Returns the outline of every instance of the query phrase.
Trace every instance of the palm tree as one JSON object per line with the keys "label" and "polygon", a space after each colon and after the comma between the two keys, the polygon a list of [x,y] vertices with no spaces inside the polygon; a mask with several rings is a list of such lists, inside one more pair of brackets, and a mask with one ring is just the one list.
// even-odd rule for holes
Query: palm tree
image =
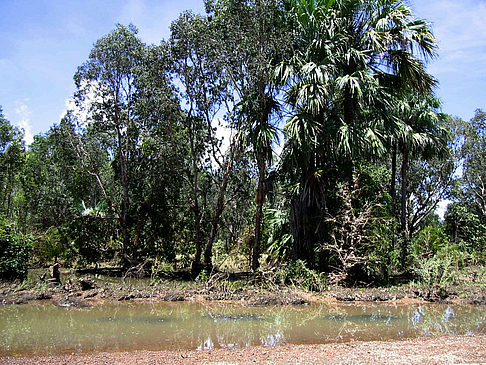
{"label": "palm tree", "polygon": [[339,170],[345,181],[351,182],[355,161],[361,158],[372,158],[384,155],[388,148],[387,139],[393,128],[387,111],[392,108],[391,102],[407,88],[419,93],[429,93],[436,82],[425,70],[424,62],[435,55],[436,41],[426,21],[413,19],[411,11],[402,0],[293,0],[292,5],[291,20],[297,33],[296,50],[292,58],[277,68],[276,75],[287,88],[287,100],[292,107],[293,115],[286,127],[287,142],[285,147],[287,168],[297,170],[299,189],[292,202],[292,231],[295,243],[294,258],[309,258],[313,231],[305,224],[312,224],[313,216],[326,204],[322,176],[332,168]]}

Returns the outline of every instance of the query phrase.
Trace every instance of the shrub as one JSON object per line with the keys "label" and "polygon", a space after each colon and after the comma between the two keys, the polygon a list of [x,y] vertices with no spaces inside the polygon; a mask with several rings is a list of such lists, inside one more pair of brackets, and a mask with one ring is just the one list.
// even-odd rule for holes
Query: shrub
{"label": "shrub", "polygon": [[52,261],[57,261],[57,259],[70,260],[72,255],[71,248],[69,244],[69,238],[66,233],[66,229],[63,227],[51,227],[46,230],[44,234],[35,239],[33,245],[34,247],[32,255],[36,263],[46,264]]}
{"label": "shrub", "polygon": [[76,251],[81,262],[87,264],[92,264],[112,259],[117,248],[118,242],[113,238],[114,226],[113,221],[100,217],[86,215],[73,220],[68,227],[69,235],[74,238],[72,241],[74,250]]}
{"label": "shrub", "polygon": [[425,290],[425,295],[427,298],[431,297],[437,293],[441,293],[445,292],[446,286],[454,280],[454,276],[451,265],[452,261],[451,257],[447,256],[443,257],[435,256],[428,259],[424,259],[416,263],[414,270],[415,274],[419,277],[420,284]]}
{"label": "shrub", "polygon": [[0,278],[9,279],[25,279],[27,275],[29,257],[32,249],[31,241],[30,237],[24,235],[17,231],[15,226],[3,220],[0,220]]}
{"label": "shrub", "polygon": [[281,284],[290,284],[308,290],[317,291],[321,291],[325,290],[328,283],[328,277],[324,273],[320,273],[307,267],[304,261],[300,260],[292,261],[281,270],[278,274],[278,278]]}
{"label": "shrub", "polygon": [[410,248],[410,252],[413,257],[414,258],[419,260],[423,258],[429,258],[433,256],[440,250],[444,247],[448,246],[449,242],[446,234],[442,228],[434,225],[430,225],[425,227],[420,232],[413,240]]}

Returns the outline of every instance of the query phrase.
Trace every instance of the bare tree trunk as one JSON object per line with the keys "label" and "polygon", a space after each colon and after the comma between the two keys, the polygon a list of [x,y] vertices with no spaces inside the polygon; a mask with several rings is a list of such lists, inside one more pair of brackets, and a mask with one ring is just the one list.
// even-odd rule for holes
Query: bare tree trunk
{"label": "bare tree trunk", "polygon": [[233,160],[232,155],[226,166],[223,176],[223,180],[218,193],[218,197],[216,207],[214,211],[213,218],[211,223],[211,227],[210,234],[207,241],[204,253],[204,264],[207,269],[212,269],[212,252],[213,246],[217,236],[220,220],[224,208],[226,191],[229,180],[229,177]]}
{"label": "bare tree trunk", "polygon": [[251,267],[253,271],[257,271],[259,268],[259,262],[260,256],[262,235],[263,225],[263,206],[265,199],[264,183],[265,175],[265,156],[260,156],[257,158],[257,162],[259,174],[257,190],[256,199],[257,209],[256,207],[255,222],[255,232],[254,243],[252,249],[251,263]]}
{"label": "bare tree trunk", "polygon": [[[197,275],[199,273],[201,265],[201,260],[203,245],[202,225],[201,227],[202,216],[198,198],[199,190],[199,173],[198,160],[195,152],[194,141],[194,135],[191,123],[190,134],[190,150],[192,162],[192,168],[193,180],[191,206],[191,210],[193,211],[194,229],[194,240],[196,248],[195,256],[191,268],[192,272]],[[189,113],[189,119],[191,114],[192,108]]]}
{"label": "bare tree trunk", "polygon": [[[133,257],[131,250],[132,249],[130,239],[128,216],[129,214],[129,202],[128,171],[127,151],[123,152],[123,138],[118,124],[116,129],[118,142],[118,155],[120,167],[120,175],[123,193],[121,208],[119,219],[122,236],[123,246],[122,252],[125,265],[132,264]],[[118,122],[118,117],[114,117],[117,124]]]}

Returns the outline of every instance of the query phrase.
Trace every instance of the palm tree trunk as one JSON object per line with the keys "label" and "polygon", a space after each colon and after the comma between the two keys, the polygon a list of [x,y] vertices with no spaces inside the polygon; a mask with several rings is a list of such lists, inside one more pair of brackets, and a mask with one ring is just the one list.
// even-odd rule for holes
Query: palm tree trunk
{"label": "palm tree trunk", "polygon": [[253,247],[252,252],[251,263],[251,267],[253,271],[257,271],[259,267],[259,260],[260,256],[261,244],[263,225],[263,207],[265,196],[264,186],[265,172],[265,156],[258,156],[257,160],[259,175],[257,190],[256,201],[257,205],[255,217],[255,235]]}
{"label": "palm tree trunk", "polygon": [[313,193],[306,187],[309,176],[313,174],[313,169],[309,169],[303,173],[300,184],[301,186],[299,195],[293,199],[291,203],[290,222],[291,231],[294,243],[292,248],[291,257],[292,260],[302,260],[311,267],[315,265],[314,258],[314,245],[317,238],[315,230],[316,225],[315,218],[319,210],[318,205],[314,198],[308,195]]}
{"label": "palm tree trunk", "polygon": [[401,258],[402,264],[405,264],[406,255],[410,236],[409,235],[408,208],[408,199],[407,194],[408,182],[407,178],[409,161],[409,151],[406,145],[403,150],[403,157],[401,171],[401,184],[402,182],[401,191],[401,225],[402,237]]}
{"label": "palm tree trunk", "polygon": [[396,143],[394,143],[392,149],[391,173],[390,186],[390,193],[392,204],[392,213],[395,217],[395,211],[396,211],[395,207],[396,201],[396,184],[397,162],[397,147]]}

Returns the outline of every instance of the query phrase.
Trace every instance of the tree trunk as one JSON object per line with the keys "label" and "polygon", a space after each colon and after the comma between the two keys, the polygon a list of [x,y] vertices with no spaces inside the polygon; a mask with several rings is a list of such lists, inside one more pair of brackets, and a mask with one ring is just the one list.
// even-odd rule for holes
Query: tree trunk
{"label": "tree trunk", "polygon": [[395,210],[396,198],[396,184],[397,162],[397,147],[396,143],[394,143],[392,149],[391,173],[390,186],[390,193],[392,204],[392,214],[395,215],[396,209]]}
{"label": "tree trunk", "polygon": [[214,212],[212,221],[211,226],[210,234],[208,238],[204,252],[204,265],[208,270],[212,270],[212,252],[213,246],[217,236],[219,225],[223,211],[225,202],[225,196],[230,174],[234,156],[234,151],[232,150],[230,154],[229,160],[226,165],[223,176],[223,180],[219,190],[217,202]]}
{"label": "tree trunk", "polygon": [[[299,194],[296,198],[292,199],[290,217],[290,227],[294,242],[291,253],[291,260],[302,260],[311,267],[315,265],[314,258],[314,244],[316,240],[316,231],[311,227],[316,227],[315,217],[318,210],[318,202],[311,196],[305,194],[312,194],[311,190],[307,188],[309,176],[313,175],[312,168],[303,175],[300,185],[301,185]],[[318,193],[322,197],[322,191]]]}
{"label": "tree trunk", "polygon": [[[127,151],[123,152],[123,138],[119,126],[117,126],[118,152],[120,175],[123,192],[122,201],[119,219],[122,236],[123,247],[122,252],[125,267],[126,266],[133,264],[134,260],[132,249],[130,242],[129,224],[128,220],[129,210],[129,194],[127,166],[128,164],[126,153],[128,153]],[[115,115],[115,122],[118,123],[118,119]]]}
{"label": "tree trunk", "polygon": [[190,135],[190,151],[192,163],[192,171],[193,177],[192,188],[191,209],[193,213],[194,231],[194,240],[196,248],[195,256],[191,266],[191,270],[194,275],[198,275],[201,269],[201,260],[203,245],[202,225],[201,227],[202,216],[198,198],[199,190],[199,174],[198,159],[195,152],[193,126],[191,122],[192,121],[191,117],[192,107],[188,114],[188,119],[190,127],[189,129]]}
{"label": "tree trunk", "polygon": [[8,189],[6,185],[6,189],[7,205],[5,214],[7,218],[12,218],[13,214],[12,209],[13,201],[12,197],[14,188],[14,177],[15,179],[13,163],[12,165],[10,163],[8,177],[9,175],[8,182]]}
{"label": "tree trunk", "polygon": [[403,157],[401,171],[401,227],[402,235],[401,260],[403,265],[405,262],[410,235],[409,234],[408,209],[408,200],[407,193],[408,183],[407,179],[409,159],[409,152],[408,147],[405,146],[403,150]]}
{"label": "tree trunk", "polygon": [[251,262],[251,268],[255,273],[259,268],[259,262],[260,256],[262,235],[263,225],[263,206],[265,199],[264,183],[265,175],[265,157],[260,155],[257,159],[257,162],[259,174],[257,190],[256,198],[256,202],[255,227],[255,234],[254,241],[252,249]]}
{"label": "tree trunk", "polygon": [[203,244],[202,237],[201,218],[201,214],[197,208],[194,212],[194,227],[195,231],[194,233],[194,237],[196,248],[195,256],[191,266],[191,270],[193,274],[198,275],[201,269],[201,260]]}

